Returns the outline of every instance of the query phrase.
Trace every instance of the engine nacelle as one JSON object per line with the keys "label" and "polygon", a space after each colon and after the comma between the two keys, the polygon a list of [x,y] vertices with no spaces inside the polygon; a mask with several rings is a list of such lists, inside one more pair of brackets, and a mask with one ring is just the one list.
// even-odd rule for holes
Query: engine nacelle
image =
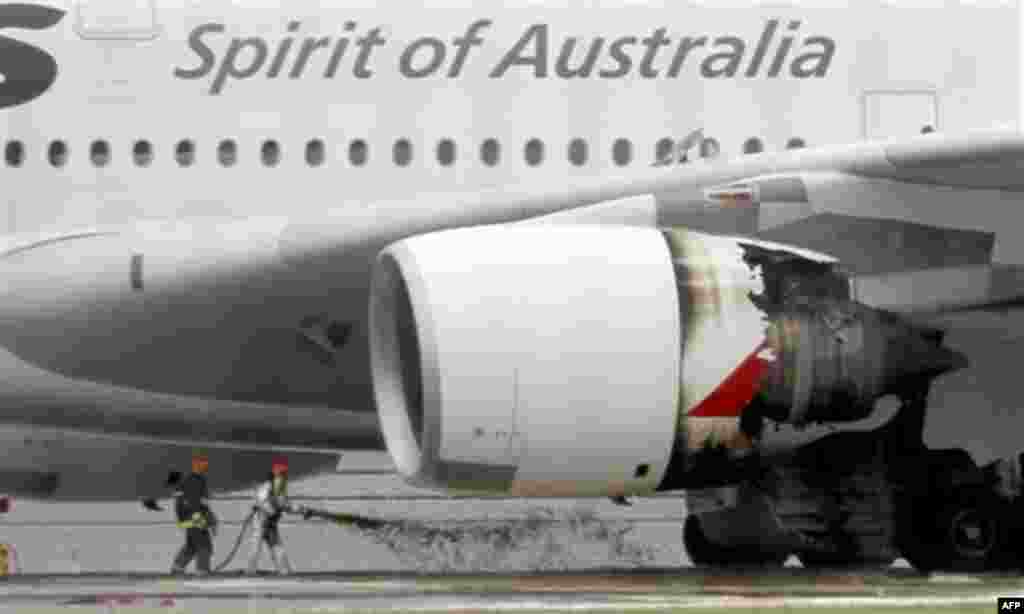
{"label": "engine nacelle", "polygon": [[[375,393],[386,443],[400,474],[414,484],[457,490],[504,492],[525,496],[592,496],[648,493],[656,490],[734,482],[757,442],[750,417],[798,423],[813,420],[845,421],[864,417],[887,388],[889,334],[895,331],[878,313],[851,302],[848,280],[828,257],[783,246],[671,229],[582,226],[493,227],[438,232],[400,241],[381,252],[372,277],[370,342]],[[903,353],[908,364],[920,357]]]}

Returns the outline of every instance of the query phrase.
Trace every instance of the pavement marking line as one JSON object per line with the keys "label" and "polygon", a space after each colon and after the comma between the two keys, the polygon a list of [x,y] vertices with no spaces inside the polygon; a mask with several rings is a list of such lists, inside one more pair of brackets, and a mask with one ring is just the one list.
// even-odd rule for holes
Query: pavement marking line
{"label": "pavement marking line", "polygon": [[981,578],[964,574],[953,574],[933,573],[928,578],[928,583],[951,584],[979,584],[984,582]]}
{"label": "pavement marking line", "polygon": [[235,604],[276,611],[319,612],[359,611],[464,613],[506,611],[510,612],[653,611],[711,608],[776,609],[904,607],[934,608],[996,605],[996,596],[1024,592],[1024,577],[947,574],[924,577],[901,575],[879,577],[839,571],[819,574],[726,573],[722,574],[622,573],[604,570],[596,573],[578,572],[547,572],[536,575],[473,575],[427,576],[346,575],[179,578],[144,577],[58,578],[53,581],[4,582],[0,589],[0,601],[60,605],[62,599],[77,605],[105,603],[108,607],[141,609],[169,605],[187,610],[208,603],[230,609]]}
{"label": "pavement marking line", "polygon": [[869,590],[866,584],[864,576],[852,574],[832,574],[828,575],[820,575],[815,577],[815,588],[823,592],[849,592],[853,591],[860,592]]}
{"label": "pavement marking line", "polygon": [[598,575],[590,576],[573,574],[569,576],[527,577],[518,578],[510,585],[515,591],[527,593],[563,593],[567,592],[576,593],[642,593],[657,590],[663,578],[652,576],[618,576]]}
{"label": "pavement marking line", "polygon": [[748,574],[738,575],[724,575],[715,574],[702,576],[701,583],[705,590],[729,593],[746,593],[750,592],[756,588],[753,576]]}
{"label": "pavement marking line", "polygon": [[[499,600],[460,601],[455,599],[451,604],[418,605],[404,604],[372,608],[376,611],[444,612],[448,613],[478,611],[564,611],[641,610],[729,608],[788,609],[834,607],[931,607],[996,604],[997,595],[979,595],[953,598],[931,597],[872,598],[868,597],[825,597],[793,598],[779,597],[761,598],[741,596],[703,597],[676,599],[669,597],[646,603],[638,600],[584,601],[573,602],[536,600],[536,599],[511,601]],[[324,605],[307,610],[313,612],[338,612],[338,606]]]}

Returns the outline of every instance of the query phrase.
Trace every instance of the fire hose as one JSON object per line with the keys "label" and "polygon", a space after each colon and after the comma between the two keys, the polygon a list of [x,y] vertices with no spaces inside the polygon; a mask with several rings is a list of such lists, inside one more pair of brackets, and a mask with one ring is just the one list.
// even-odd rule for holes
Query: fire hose
{"label": "fire hose", "polygon": [[214,573],[217,573],[223,570],[227,565],[231,563],[238,551],[244,538],[246,531],[257,513],[255,509],[251,511],[243,522],[233,547],[231,551],[225,559],[213,569]]}
{"label": "fire hose", "polygon": [[395,524],[395,521],[391,521],[352,514],[330,512],[308,508],[303,508],[302,515],[305,520],[316,518],[329,521],[342,526],[353,526],[360,529],[369,530],[375,530],[390,524]]}
{"label": "fire hose", "polygon": [[[389,521],[352,514],[336,513],[302,507],[298,512],[306,521],[315,518],[332,522],[341,526],[353,526],[360,529],[371,530],[387,525]],[[214,573],[220,572],[232,562],[241,545],[247,530],[259,511],[254,508],[244,520],[232,549],[226,558],[213,569]]]}

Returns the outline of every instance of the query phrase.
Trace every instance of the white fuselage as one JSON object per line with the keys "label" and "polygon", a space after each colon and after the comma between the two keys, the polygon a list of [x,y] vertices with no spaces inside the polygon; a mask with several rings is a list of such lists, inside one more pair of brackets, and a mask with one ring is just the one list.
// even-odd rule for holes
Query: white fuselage
{"label": "white fuselage", "polygon": [[[326,448],[381,446],[372,411],[364,325],[369,264],[380,245],[359,238],[379,230],[380,203],[402,203],[412,230],[430,230],[432,213],[460,223],[508,221],[550,211],[535,200],[476,218],[451,214],[465,202],[438,194],[484,194],[495,203],[507,184],[570,194],[607,176],[651,176],[651,164],[698,127],[723,156],[916,134],[925,126],[948,132],[1017,124],[1020,95],[1019,29],[1017,3],[963,4],[934,9],[877,4],[824,8],[796,3],[783,7],[621,1],[599,3],[350,1],[153,0],[125,3],[52,0],[51,25],[14,25],[0,3],[0,35],[14,42],[0,58],[0,225],[6,297],[0,310],[0,397],[14,443],[23,439],[22,428],[71,429],[132,432],[169,440],[124,484],[93,479],[74,455],[102,444],[64,436],[67,455],[50,454],[33,439],[6,459],[17,471],[0,479],[0,490],[79,498],[124,498],[160,483],[166,463],[187,462],[190,441]],[[174,285],[206,256],[249,266],[274,261],[240,282],[179,294]],[[330,211],[335,224],[350,224],[356,248],[343,259],[306,261],[302,252],[320,239],[317,216]],[[38,237],[113,227],[142,229],[136,233],[39,248]],[[271,225],[264,244],[217,233],[247,218]],[[588,192],[594,202],[628,194],[616,188]],[[53,80],[31,99],[13,105],[19,88],[37,89]],[[238,469],[226,486],[259,479]],[[392,206],[386,221],[405,229]],[[34,62],[18,61],[28,45]],[[348,338],[332,350],[330,336]]]}
{"label": "white fuselage", "polygon": [[[293,2],[152,0],[118,4],[116,9],[91,1],[46,3],[68,12],[54,27],[40,30],[5,28],[2,34],[50,53],[59,68],[51,88],[32,101],[0,111],[3,139],[21,142],[23,160],[17,169],[0,163],[0,232],[27,232],[147,219],[232,217],[311,211],[342,205],[362,208],[379,199],[416,198],[426,193],[465,191],[523,181],[557,185],[652,164],[662,139],[678,139],[697,127],[719,143],[722,156],[739,155],[757,139],[766,151],[782,150],[793,138],[812,146],[918,133],[925,125],[952,132],[1017,122],[1020,59],[1010,53],[1019,38],[1016,3],[947,4],[941,10],[882,3],[825,8],[799,3],[778,7],[724,3],[607,2],[598,6],[525,2]],[[175,161],[175,150],[183,140],[194,146],[194,163],[184,168]],[[55,140],[66,145],[67,164],[56,168],[47,158]],[[323,143],[323,163],[312,166],[306,156],[310,140]],[[235,152],[232,166],[220,163],[220,143],[233,140]],[[148,151],[152,161],[140,167],[133,156]],[[102,167],[93,163],[93,150],[110,158]]]}

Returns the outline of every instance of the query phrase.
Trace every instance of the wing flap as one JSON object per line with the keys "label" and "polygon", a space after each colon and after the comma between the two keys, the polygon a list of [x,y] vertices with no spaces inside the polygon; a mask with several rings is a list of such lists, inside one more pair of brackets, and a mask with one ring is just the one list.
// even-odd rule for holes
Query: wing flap
{"label": "wing flap", "polygon": [[992,323],[990,316],[1021,310],[1024,306],[1024,266],[970,266],[964,267],[909,271],[879,275],[855,276],[857,300],[872,306],[902,313],[917,320],[944,327],[965,326],[969,327],[981,323],[987,326]]}
{"label": "wing flap", "polygon": [[883,144],[883,160],[854,161],[844,170],[859,175],[914,183],[962,188],[1003,190],[1017,192],[1024,191],[1024,135],[1014,132],[991,132],[954,136],[933,134],[913,139]]}

